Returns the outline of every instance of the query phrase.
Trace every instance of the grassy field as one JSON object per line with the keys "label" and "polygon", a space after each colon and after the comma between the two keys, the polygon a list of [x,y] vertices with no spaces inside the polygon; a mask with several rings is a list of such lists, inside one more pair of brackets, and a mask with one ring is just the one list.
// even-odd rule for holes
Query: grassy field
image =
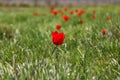
{"label": "grassy field", "polygon": [[[64,11],[63,15],[59,14],[56,16],[50,13],[50,9],[46,7],[31,7],[27,8],[21,7],[1,7],[0,10],[0,80],[120,80],[120,15],[117,10],[120,10],[120,6],[115,6],[112,5],[108,6],[98,6],[78,7],[79,10],[84,10],[87,12],[80,17],[79,18],[75,12],[72,16],[69,12],[76,9],[76,7],[68,7],[68,11],[65,12],[64,9],[59,7],[55,9]],[[51,33],[57,29],[54,27],[58,24],[62,26],[60,32],[65,32],[65,40],[63,44],[57,47],[56,52],[52,53],[55,47],[52,41],[52,37]],[[62,17],[64,15],[67,15],[71,18],[67,21],[64,21]],[[93,19],[90,17],[93,15],[92,10],[97,10],[94,14],[97,18]],[[104,36],[102,33],[103,28],[106,30],[106,34]],[[34,12],[40,13],[38,16],[34,16]],[[111,16],[110,20],[107,20],[107,16]],[[84,22],[80,24],[80,20],[83,20]]]}

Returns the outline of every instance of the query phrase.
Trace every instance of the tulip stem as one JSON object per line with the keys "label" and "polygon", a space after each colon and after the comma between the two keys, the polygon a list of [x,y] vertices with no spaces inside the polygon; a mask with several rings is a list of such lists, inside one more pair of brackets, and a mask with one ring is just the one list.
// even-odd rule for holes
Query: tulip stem
{"label": "tulip stem", "polygon": [[53,49],[52,54],[54,54],[55,50],[56,52],[57,47],[57,46]]}
{"label": "tulip stem", "polygon": [[86,52],[84,55],[83,66],[84,78],[85,80],[87,76],[86,71],[86,56],[87,58],[86,54]]}

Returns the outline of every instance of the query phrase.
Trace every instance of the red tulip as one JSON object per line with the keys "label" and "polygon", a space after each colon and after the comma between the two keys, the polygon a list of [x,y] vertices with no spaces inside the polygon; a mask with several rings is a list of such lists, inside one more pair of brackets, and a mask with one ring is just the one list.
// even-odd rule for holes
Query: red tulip
{"label": "red tulip", "polygon": [[105,35],[107,31],[105,30],[107,29],[103,29],[102,32],[103,35]]}
{"label": "red tulip", "polygon": [[120,10],[118,10],[118,14],[120,14]]}
{"label": "red tulip", "polygon": [[54,10],[55,9],[53,5],[51,8],[51,10]]}
{"label": "red tulip", "polygon": [[80,23],[83,24],[84,22],[84,20],[80,20]]}
{"label": "red tulip", "polygon": [[108,21],[112,19],[111,18],[110,16],[107,16],[107,19]]}
{"label": "red tulip", "polygon": [[95,19],[97,17],[94,15],[92,15],[92,19]]}
{"label": "red tulip", "polygon": [[96,12],[96,10],[93,10],[92,13],[95,14]]}
{"label": "red tulip", "polygon": [[52,14],[57,15],[58,13],[58,11],[54,10],[53,9]]}
{"label": "red tulip", "polygon": [[63,16],[63,18],[66,22],[67,21],[69,20],[69,16]]}
{"label": "red tulip", "polygon": [[75,10],[76,13],[79,11],[77,7]]}
{"label": "red tulip", "polygon": [[85,10],[81,10],[78,12],[78,16],[80,16],[85,13],[87,12]]}
{"label": "red tulip", "polygon": [[81,16],[83,14],[80,12],[79,11],[78,16]]}
{"label": "red tulip", "polygon": [[70,14],[74,14],[74,11],[72,10],[71,9]]}
{"label": "red tulip", "polygon": [[64,14],[62,10],[58,10],[58,13],[62,15]]}
{"label": "red tulip", "polygon": [[66,35],[62,32],[63,33],[59,33],[56,31],[54,32],[52,32],[52,40],[54,44],[58,46],[59,45],[60,45],[64,42],[65,36]]}
{"label": "red tulip", "polygon": [[36,12],[35,11],[34,16],[39,16],[39,14],[40,13]]}
{"label": "red tulip", "polygon": [[59,30],[61,29],[61,25],[56,25],[56,29]]}
{"label": "red tulip", "polygon": [[68,11],[68,8],[66,7],[65,6],[64,11]]}

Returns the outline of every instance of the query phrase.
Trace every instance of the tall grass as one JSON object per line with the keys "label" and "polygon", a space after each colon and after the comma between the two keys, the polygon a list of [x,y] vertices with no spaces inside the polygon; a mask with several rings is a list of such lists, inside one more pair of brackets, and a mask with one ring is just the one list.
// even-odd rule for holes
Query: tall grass
{"label": "tall grass", "polygon": [[[0,79],[3,80],[120,80],[120,40],[119,36],[120,30],[119,32],[120,26],[120,16],[117,12],[120,6],[107,6],[103,7],[99,6],[94,7],[81,7],[78,9],[84,9],[88,12],[87,13],[81,17],[77,17],[76,15],[72,15],[70,16],[70,20],[68,22],[64,22],[61,17],[61,15],[54,16],[49,13],[49,9],[47,8],[12,8],[0,8],[1,12],[0,13],[0,24],[3,25],[7,25],[6,28],[10,29],[10,33],[14,34],[11,40],[3,35],[0,35],[1,36],[5,38],[0,39]],[[51,54],[55,46],[52,42],[51,36],[51,32],[56,30],[55,29],[56,24],[58,24],[62,25],[62,30],[66,35],[63,45],[59,46],[55,54]],[[96,13],[96,18],[95,20],[91,19],[91,15],[94,8],[97,12]],[[107,34],[106,35],[102,35],[102,29],[106,29],[107,30]],[[40,15],[36,17],[32,15],[36,11],[38,11]],[[111,16],[111,21],[107,21],[106,18],[107,15]],[[80,24],[78,21],[82,19],[85,21],[84,24]],[[67,11],[65,15],[70,15]],[[41,15],[45,12],[46,16]],[[4,28],[2,33],[6,32]],[[72,8],[68,8],[70,9],[74,9],[74,7]],[[64,9],[62,8],[56,8],[59,9]],[[1,34],[1,30],[0,31]]]}

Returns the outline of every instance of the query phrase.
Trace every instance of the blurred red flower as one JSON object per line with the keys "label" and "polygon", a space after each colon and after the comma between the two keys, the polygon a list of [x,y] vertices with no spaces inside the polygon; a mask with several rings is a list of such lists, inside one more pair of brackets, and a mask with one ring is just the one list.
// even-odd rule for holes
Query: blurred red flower
{"label": "blurred red flower", "polygon": [[66,7],[65,6],[64,11],[68,11],[68,8]]}
{"label": "blurred red flower", "polygon": [[105,35],[107,31],[105,30],[107,29],[103,29],[102,32],[103,35]]}
{"label": "blurred red flower", "polygon": [[107,16],[107,19],[108,21],[112,19],[111,18],[110,16]]}
{"label": "blurred red flower", "polygon": [[92,15],[92,19],[95,19],[97,17],[94,15]]}
{"label": "blurred red flower", "polygon": [[63,16],[63,18],[66,22],[67,21],[69,20],[69,16]]}
{"label": "blurred red flower", "polygon": [[62,10],[58,10],[58,13],[62,15],[64,14]]}
{"label": "blurred red flower", "polygon": [[57,15],[58,13],[58,11],[54,10],[52,12],[53,15]]}
{"label": "blurred red flower", "polygon": [[78,12],[78,16],[81,16],[83,14],[80,12]]}
{"label": "blurred red flower", "polygon": [[54,10],[55,9],[54,6],[51,6],[51,10]]}
{"label": "blurred red flower", "polygon": [[75,10],[76,13],[79,11],[77,7]]}
{"label": "blurred red flower", "polygon": [[74,11],[72,10],[71,9],[70,14],[74,14]]}
{"label": "blurred red flower", "polygon": [[62,32],[63,33],[59,33],[56,31],[54,32],[52,32],[52,40],[54,44],[58,46],[59,45],[60,45],[64,42],[65,36],[66,35]]}
{"label": "blurred red flower", "polygon": [[92,13],[95,14],[96,12],[96,10],[92,10]]}
{"label": "blurred red flower", "polygon": [[85,13],[87,12],[85,10],[81,10],[78,12],[78,16],[80,16]]}
{"label": "blurred red flower", "polygon": [[120,10],[118,10],[118,14],[120,14]]}
{"label": "blurred red flower", "polygon": [[61,25],[56,25],[56,29],[59,30],[61,29]]}
{"label": "blurred red flower", "polygon": [[84,20],[80,20],[80,23],[83,24],[84,22]]}
{"label": "blurred red flower", "polygon": [[39,13],[38,12],[34,12],[34,16],[39,16]]}

